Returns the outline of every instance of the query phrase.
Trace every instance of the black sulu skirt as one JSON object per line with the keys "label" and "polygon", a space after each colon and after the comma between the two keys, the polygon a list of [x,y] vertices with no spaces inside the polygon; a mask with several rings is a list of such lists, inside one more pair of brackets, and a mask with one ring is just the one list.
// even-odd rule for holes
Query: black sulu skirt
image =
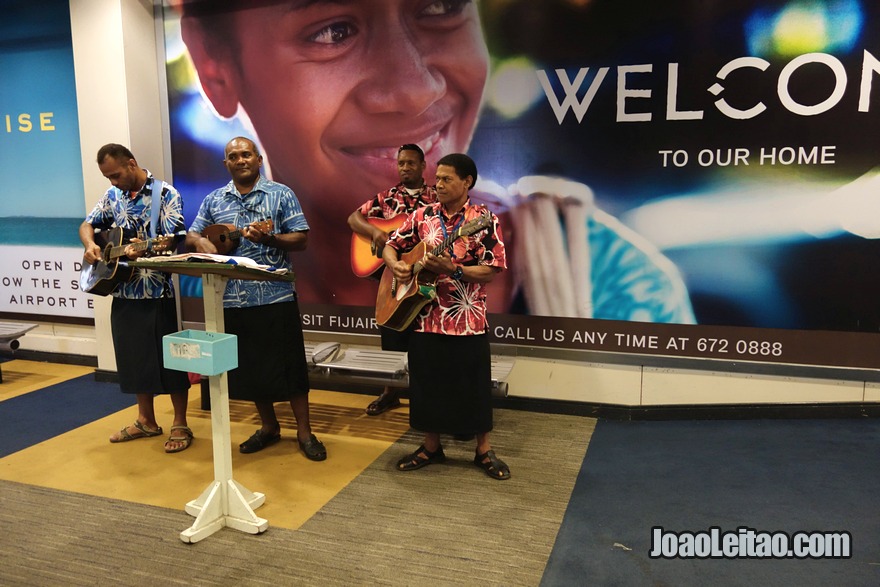
{"label": "black sulu skirt", "polygon": [[423,432],[463,435],[477,434],[492,431],[493,419],[491,399],[491,358],[489,340],[486,334],[475,336],[454,336],[415,332],[411,337],[408,356],[410,376],[410,426]]}
{"label": "black sulu skirt", "polygon": [[187,373],[164,368],[162,344],[162,336],[178,331],[176,306],[174,298],[144,299],[128,299],[113,297],[111,311],[111,328],[121,392],[133,394],[171,394],[188,392],[190,385]]}
{"label": "black sulu skirt", "polygon": [[288,401],[296,396],[309,394],[309,383],[301,319],[297,301],[243,308],[228,308],[224,310],[225,332],[238,336],[238,368],[228,371],[229,395],[231,399],[246,400],[258,402],[277,402]]}
{"label": "black sulu skirt", "polygon": [[407,352],[411,335],[413,331],[413,325],[403,331],[399,331],[381,326],[379,326],[382,350],[391,351]]}

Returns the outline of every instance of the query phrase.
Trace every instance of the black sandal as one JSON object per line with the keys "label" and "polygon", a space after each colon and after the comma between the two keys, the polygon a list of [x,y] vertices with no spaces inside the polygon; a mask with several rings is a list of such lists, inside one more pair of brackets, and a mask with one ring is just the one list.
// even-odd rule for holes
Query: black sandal
{"label": "black sandal", "polygon": [[[511,474],[508,466],[501,460],[497,458],[493,450],[490,450],[483,454],[477,454],[474,459],[474,464],[484,470],[489,477],[498,480],[506,480],[510,478]],[[488,458],[488,462],[484,460]]]}
{"label": "black sandal", "polygon": [[240,452],[245,454],[257,452],[269,446],[278,442],[281,438],[280,431],[270,434],[263,433],[262,429],[259,429],[249,438],[244,442],[240,444]]}
{"label": "black sandal", "polygon": [[311,434],[309,440],[306,442],[298,441],[300,448],[308,459],[315,461],[321,461],[326,460],[327,454],[325,446],[318,440],[314,434]]}
{"label": "black sandal", "polygon": [[441,445],[437,450],[432,452],[427,450],[423,444],[416,451],[400,459],[397,463],[397,469],[400,471],[409,471],[418,469],[431,464],[445,462],[446,458]]}
{"label": "black sandal", "polygon": [[366,414],[372,416],[376,416],[381,414],[388,410],[400,407],[402,405],[397,394],[395,393],[383,393],[381,396],[369,404],[365,411]]}

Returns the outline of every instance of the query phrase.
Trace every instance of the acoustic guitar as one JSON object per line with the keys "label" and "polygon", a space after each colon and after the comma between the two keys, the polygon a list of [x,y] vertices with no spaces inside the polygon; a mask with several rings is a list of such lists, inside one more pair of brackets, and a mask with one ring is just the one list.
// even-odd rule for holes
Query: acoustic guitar
{"label": "acoustic guitar", "polygon": [[[242,235],[242,229],[237,229],[234,225],[228,224],[212,224],[205,228],[201,234],[217,247],[218,254],[224,255],[228,255],[232,252],[239,246]],[[250,225],[264,233],[270,234],[274,229],[274,222],[270,219],[255,222]]]}
{"label": "acoustic guitar", "polygon": [[[385,264],[375,247],[372,239],[353,231],[351,241],[351,265],[353,273],[359,277],[379,279]],[[400,227],[407,218],[407,214],[401,214],[389,219],[379,218],[366,218],[367,222],[379,228],[389,234]]]}
{"label": "acoustic guitar", "polygon": [[399,282],[391,270],[383,272],[379,285],[376,309],[376,320],[378,324],[398,331],[405,330],[425,306],[436,298],[436,285],[437,275],[424,269],[422,261],[428,254],[439,255],[459,238],[471,235],[492,226],[491,214],[483,214],[458,228],[430,251],[424,242],[419,243],[410,251],[401,255],[401,260],[412,266],[412,276],[407,282]]}
{"label": "acoustic guitar", "polygon": [[102,248],[102,258],[94,263],[90,264],[84,262],[81,272],[79,285],[81,290],[92,294],[104,296],[111,294],[122,283],[129,281],[133,275],[135,269],[118,260],[125,255],[126,246],[132,246],[135,252],[146,251],[165,254],[172,253],[180,238],[186,235],[184,230],[172,235],[160,236],[135,243],[123,243],[123,230],[120,226],[107,231],[102,231],[95,234],[95,240]]}

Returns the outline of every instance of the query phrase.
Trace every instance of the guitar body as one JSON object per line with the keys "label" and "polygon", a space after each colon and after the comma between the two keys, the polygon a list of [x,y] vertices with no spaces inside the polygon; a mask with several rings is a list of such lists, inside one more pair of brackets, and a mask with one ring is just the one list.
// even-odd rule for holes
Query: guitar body
{"label": "guitar body", "polygon": [[[201,234],[211,242],[217,248],[218,254],[224,255],[228,255],[234,251],[239,245],[242,236],[241,231],[231,224],[213,224],[206,227]],[[251,224],[261,232],[270,233],[274,230],[274,224],[272,220],[264,220]]]}
{"label": "guitar body", "polygon": [[[358,233],[352,233],[351,246],[351,265],[353,273],[359,277],[379,279],[385,265],[383,259],[374,253],[372,240]],[[366,218],[367,222],[379,228],[389,234],[401,226],[406,218],[407,214],[401,214],[390,219],[378,218]]]}
{"label": "guitar body", "polygon": [[[382,273],[377,296],[376,319],[379,325],[399,331],[405,330],[420,312],[423,307],[435,299],[437,275],[426,270],[419,270],[407,283],[399,282],[394,277],[392,271],[388,270]],[[401,259],[408,264],[414,266],[425,257],[428,251],[425,243],[419,243],[414,249],[401,255]]]}
{"label": "guitar body", "polygon": [[410,251],[401,255],[400,259],[412,267],[413,276],[407,283],[399,283],[394,277],[392,271],[385,271],[380,280],[376,306],[376,320],[379,325],[400,331],[404,331],[424,307],[436,298],[436,283],[438,276],[430,271],[424,270],[422,261],[428,254],[439,255],[457,239],[474,234],[492,226],[492,214],[487,211],[456,230],[430,251],[424,242],[420,242]]}
{"label": "guitar body", "polygon": [[181,231],[177,234],[161,236],[144,241],[134,242],[123,245],[124,234],[122,227],[116,227],[108,231],[102,231],[95,234],[95,243],[102,247],[102,259],[92,264],[83,263],[79,285],[81,290],[92,294],[104,296],[111,294],[120,284],[131,280],[135,272],[134,268],[118,260],[125,256],[125,250],[129,245],[137,252],[146,250],[155,254],[168,254],[176,245],[177,241],[185,235],[185,231]]}
{"label": "guitar body", "polygon": [[236,249],[240,242],[241,235],[234,225],[228,224],[214,224],[205,228],[201,235],[210,240],[218,250],[218,254],[227,255]]}
{"label": "guitar body", "polygon": [[80,289],[88,293],[103,296],[109,295],[122,283],[129,281],[133,275],[134,269],[125,265],[121,265],[117,259],[112,259],[110,252],[113,247],[119,247],[123,239],[123,228],[117,227],[107,231],[103,231],[96,234],[96,241],[103,248],[102,259],[92,264],[83,263],[80,278]]}

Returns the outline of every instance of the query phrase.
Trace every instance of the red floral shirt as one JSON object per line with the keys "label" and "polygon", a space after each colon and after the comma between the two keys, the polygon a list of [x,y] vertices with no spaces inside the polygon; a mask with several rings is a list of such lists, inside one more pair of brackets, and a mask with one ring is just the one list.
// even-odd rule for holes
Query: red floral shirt
{"label": "red floral shirt", "polygon": [[[464,208],[447,219],[439,202],[419,209],[409,215],[400,228],[391,235],[387,244],[399,252],[412,250],[420,241],[426,243],[429,253],[456,230],[479,218],[484,214],[488,215],[489,227],[469,236],[456,239],[452,245],[453,262],[465,266],[481,265],[506,269],[506,253],[498,218],[484,206],[471,205],[469,201]],[[466,282],[453,280],[449,275],[440,275],[436,284],[437,298],[426,306],[416,319],[416,331],[461,336],[484,334],[488,328],[486,304],[486,284]]]}
{"label": "red floral shirt", "polygon": [[390,219],[402,214],[408,214],[420,207],[437,202],[437,195],[434,187],[425,184],[418,193],[411,195],[401,183],[389,189],[379,193],[373,198],[365,203],[358,209],[365,218],[379,218]]}

